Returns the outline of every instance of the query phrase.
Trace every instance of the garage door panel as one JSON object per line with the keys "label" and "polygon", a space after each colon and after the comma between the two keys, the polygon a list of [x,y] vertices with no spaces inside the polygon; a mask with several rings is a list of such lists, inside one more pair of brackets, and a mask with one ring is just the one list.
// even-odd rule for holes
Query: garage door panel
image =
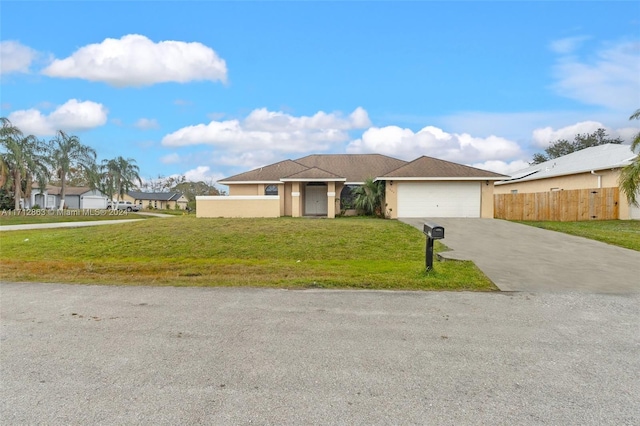
{"label": "garage door panel", "polygon": [[399,182],[398,187],[398,217],[480,217],[481,189],[480,182]]}
{"label": "garage door panel", "polygon": [[105,209],[107,204],[106,198],[98,196],[83,196],[82,199],[82,209]]}

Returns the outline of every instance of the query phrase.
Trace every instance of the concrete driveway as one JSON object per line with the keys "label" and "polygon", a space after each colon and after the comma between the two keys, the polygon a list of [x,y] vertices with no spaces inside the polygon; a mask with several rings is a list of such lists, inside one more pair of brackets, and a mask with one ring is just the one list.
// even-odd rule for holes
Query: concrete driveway
{"label": "concrete driveway", "polygon": [[445,238],[442,242],[453,251],[442,253],[443,259],[472,260],[502,291],[526,291],[537,292],[580,291],[600,293],[640,293],[640,252],[614,246],[592,240],[497,219],[477,219],[455,218],[420,219],[412,218],[400,220],[422,230],[424,220],[431,220],[445,227]]}

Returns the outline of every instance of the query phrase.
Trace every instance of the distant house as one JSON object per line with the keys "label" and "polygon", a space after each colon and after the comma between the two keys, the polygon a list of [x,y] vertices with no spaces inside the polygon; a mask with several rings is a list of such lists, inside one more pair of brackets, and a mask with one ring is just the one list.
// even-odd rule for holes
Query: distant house
{"label": "distant house", "polygon": [[[523,194],[578,190],[593,190],[609,188],[617,192],[621,169],[630,163],[636,156],[629,145],[611,144],[606,144],[580,150],[555,159],[528,167],[515,173],[510,178],[495,183],[494,194]],[[617,203],[618,219],[640,219],[640,208],[630,205],[624,195],[620,193]]]}
{"label": "distant house", "polygon": [[135,204],[137,204],[142,208],[165,209],[176,209],[176,205],[182,210],[186,209],[188,201],[186,197],[182,193],[176,192],[160,192],[154,193],[135,191],[129,191],[124,197],[124,201],[130,201]]}
{"label": "distant house", "polygon": [[[96,189],[91,189],[88,187],[71,187],[69,186],[65,188],[65,203],[64,207],[70,209],[105,209],[108,197],[103,193]],[[33,185],[29,200],[23,200],[23,208],[32,208],[36,205],[44,209],[55,209],[59,208],[61,199],[61,187],[48,185],[42,192],[37,184]]]}

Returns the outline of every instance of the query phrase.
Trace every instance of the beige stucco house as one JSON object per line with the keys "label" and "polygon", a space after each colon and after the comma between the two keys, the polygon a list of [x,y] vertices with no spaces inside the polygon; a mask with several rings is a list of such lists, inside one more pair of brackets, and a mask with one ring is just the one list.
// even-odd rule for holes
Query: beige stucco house
{"label": "beige stucco house", "polygon": [[[539,193],[553,191],[606,188],[618,188],[621,169],[632,161],[637,155],[630,149],[630,145],[606,144],[580,150],[552,160],[526,168],[515,173],[508,179],[496,182],[494,194],[503,194]],[[620,193],[619,200],[619,219],[640,219],[640,208],[630,205],[624,195]]]}
{"label": "beige stucco house", "polygon": [[188,202],[187,198],[182,193],[174,192],[161,192],[155,193],[135,191],[129,191],[123,198],[124,201],[130,201],[135,204],[137,204],[143,209],[149,208],[156,209],[170,209],[172,210],[177,208],[182,210],[186,209]]}
{"label": "beige stucco house", "polygon": [[196,196],[197,217],[248,217],[313,216],[333,218],[351,208],[351,190],[369,178],[385,182],[386,203],[386,214],[392,218],[405,217],[493,217],[493,181],[504,179],[503,175],[459,164],[424,156],[410,162],[379,154],[330,154],[308,156],[295,160],[286,160],[223,179],[217,183],[229,186],[229,196]]}

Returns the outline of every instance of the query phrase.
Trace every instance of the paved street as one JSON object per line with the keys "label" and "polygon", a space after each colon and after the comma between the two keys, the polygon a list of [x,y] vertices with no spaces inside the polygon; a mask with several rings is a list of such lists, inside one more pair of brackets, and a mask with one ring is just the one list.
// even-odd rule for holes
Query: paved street
{"label": "paved street", "polygon": [[640,295],[569,293],[463,293],[305,290],[297,291],[227,288],[133,287],[0,283],[1,319],[0,350],[0,417],[4,424],[341,424],[535,425],[539,424],[640,425]]}

